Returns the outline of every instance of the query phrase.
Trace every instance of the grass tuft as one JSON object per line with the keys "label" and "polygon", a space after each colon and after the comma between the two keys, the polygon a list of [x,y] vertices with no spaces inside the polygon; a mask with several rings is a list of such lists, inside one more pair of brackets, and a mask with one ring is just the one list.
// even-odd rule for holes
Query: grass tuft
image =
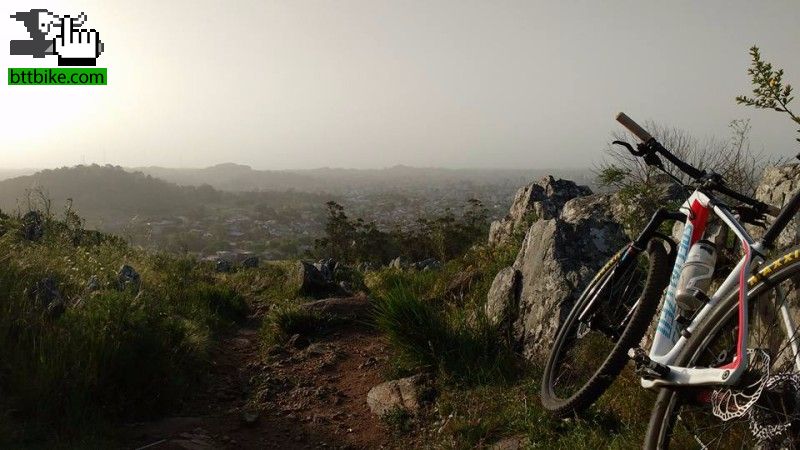
{"label": "grass tuft", "polygon": [[399,284],[376,303],[375,324],[384,333],[404,364],[411,367],[423,367],[437,372],[445,377],[460,381],[479,382],[508,381],[514,372],[514,358],[507,345],[502,342],[495,331],[480,314],[474,315],[471,320],[464,314],[451,310],[447,311],[436,307],[433,303],[423,300],[406,286]]}
{"label": "grass tuft", "polygon": [[273,307],[263,320],[261,330],[262,343],[268,348],[275,345],[280,345],[284,343],[292,336],[296,334],[306,337],[312,336],[320,332],[325,326],[327,321],[322,315],[317,312],[305,309],[295,304],[287,304]]}

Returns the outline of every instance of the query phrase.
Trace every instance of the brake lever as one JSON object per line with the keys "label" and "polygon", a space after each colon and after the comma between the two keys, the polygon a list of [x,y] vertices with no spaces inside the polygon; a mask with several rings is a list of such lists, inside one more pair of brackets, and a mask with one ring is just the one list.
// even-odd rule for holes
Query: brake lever
{"label": "brake lever", "polygon": [[622,141],[616,140],[612,142],[612,144],[617,145],[619,145],[625,147],[629,152],[635,156],[639,157],[644,155],[647,151],[639,150],[634,150],[634,149],[629,143]]}
{"label": "brake lever", "polygon": [[642,143],[638,144],[636,150],[628,143],[623,141],[615,140],[611,144],[623,146],[634,156],[643,158],[646,164],[663,169],[664,167],[662,162],[656,153],[648,148],[646,144]]}

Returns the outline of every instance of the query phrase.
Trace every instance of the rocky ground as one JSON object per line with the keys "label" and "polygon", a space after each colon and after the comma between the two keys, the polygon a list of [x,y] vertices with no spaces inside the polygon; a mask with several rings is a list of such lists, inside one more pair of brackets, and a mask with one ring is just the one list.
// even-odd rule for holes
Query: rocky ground
{"label": "rocky ground", "polygon": [[213,356],[213,368],[204,389],[184,408],[182,414],[151,423],[130,424],[125,431],[125,448],[172,449],[277,448],[288,449],[339,448],[380,448],[388,446],[391,434],[384,423],[371,412],[366,400],[369,390],[383,381],[386,362],[386,344],[370,325],[361,320],[369,300],[364,298],[322,300],[310,306],[338,314],[349,315],[348,320],[323,335],[308,339],[299,335],[285,345],[272,348],[266,355],[261,349],[257,329],[259,318],[254,316],[250,322],[233,331],[221,341]]}

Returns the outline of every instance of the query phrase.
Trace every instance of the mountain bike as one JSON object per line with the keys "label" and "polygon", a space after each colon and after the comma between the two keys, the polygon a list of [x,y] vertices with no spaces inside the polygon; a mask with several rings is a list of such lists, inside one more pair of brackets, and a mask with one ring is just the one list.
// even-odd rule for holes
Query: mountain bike
{"label": "mountain bike", "polygon": [[[651,417],[644,447],[650,448],[800,447],[800,335],[797,323],[800,316],[800,246],[776,251],[773,243],[800,210],[800,191],[781,210],[728,188],[720,174],[696,168],[677,157],[625,114],[620,113],[616,119],[641,141],[635,148],[625,142],[614,141],[693,191],[678,212],[659,208],[641,234],[604,265],[588,284],[558,328],[545,366],[541,392],[542,406],[561,417],[581,412],[599,398],[631,359],[644,388],[660,389]],[[698,290],[694,295],[695,309],[675,301],[678,284],[690,249],[703,238],[712,220],[731,232],[738,251],[736,264],[714,277],[722,280],[711,295]],[[685,222],[679,243],[659,230],[667,221]],[[661,304],[649,351],[638,347]],[[745,224],[766,228],[766,215],[776,218],[759,240],[752,237]],[[664,167],[662,156],[693,181],[684,184]]]}

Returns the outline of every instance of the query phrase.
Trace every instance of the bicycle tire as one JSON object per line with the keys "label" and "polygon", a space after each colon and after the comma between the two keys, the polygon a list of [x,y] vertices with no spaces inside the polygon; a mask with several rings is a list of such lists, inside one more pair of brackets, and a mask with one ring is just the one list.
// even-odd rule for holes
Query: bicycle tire
{"label": "bicycle tire", "polygon": [[[714,340],[738,311],[738,289],[722,302],[695,331],[683,351],[678,354],[673,365],[690,367]],[[673,435],[673,429],[677,415],[675,408],[681,400],[681,392],[689,392],[684,389],[672,387],[665,387],[660,390],[652,411],[643,447],[647,449],[669,449],[669,440]],[[751,310],[759,304],[755,300],[761,295],[767,294],[776,286],[794,276],[800,276],[800,245],[781,252],[781,256],[769,260],[762,268],[773,268],[767,276],[759,276],[757,282],[749,290],[750,305]],[[678,448],[686,448],[682,445]]]}
{"label": "bicycle tire", "polygon": [[610,260],[598,273],[593,280],[585,289],[559,328],[549,353],[542,380],[540,397],[543,407],[557,417],[566,417],[583,412],[599,398],[619,375],[629,359],[628,353],[629,349],[639,345],[657,311],[660,299],[669,281],[670,265],[671,259],[667,254],[662,241],[652,240],[643,254],[647,256],[649,263],[645,284],[639,297],[639,305],[633,313],[627,325],[610,352],[599,366],[583,385],[567,398],[559,398],[554,389],[554,372],[571,328],[588,300],[587,293],[598,283],[605,278],[615,266],[619,264],[619,255],[624,249]]}

